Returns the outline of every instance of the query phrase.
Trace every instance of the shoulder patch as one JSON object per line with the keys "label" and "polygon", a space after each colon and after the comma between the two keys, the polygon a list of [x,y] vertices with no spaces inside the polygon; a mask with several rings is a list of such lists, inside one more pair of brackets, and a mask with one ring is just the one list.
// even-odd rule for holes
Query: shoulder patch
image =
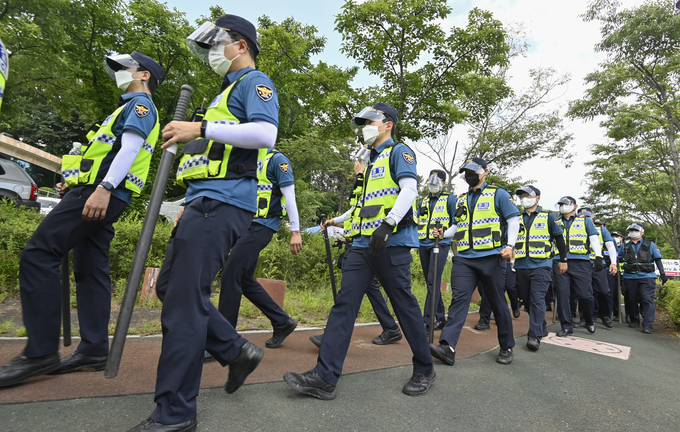
{"label": "shoulder patch", "polygon": [[403,158],[408,164],[413,165],[415,162],[415,160],[413,156],[407,152],[403,152],[402,154]]}
{"label": "shoulder patch", "polygon": [[148,107],[141,103],[137,103],[134,107],[134,111],[137,116],[141,118],[141,117],[145,117],[150,113],[150,109]]}
{"label": "shoulder patch", "polygon": [[273,98],[274,92],[272,88],[268,86],[263,84],[260,84],[255,86],[258,97],[264,101],[267,102],[271,100]]}
{"label": "shoulder patch", "polygon": [[280,170],[285,174],[288,174],[289,170],[289,164],[287,163],[280,163],[279,166]]}

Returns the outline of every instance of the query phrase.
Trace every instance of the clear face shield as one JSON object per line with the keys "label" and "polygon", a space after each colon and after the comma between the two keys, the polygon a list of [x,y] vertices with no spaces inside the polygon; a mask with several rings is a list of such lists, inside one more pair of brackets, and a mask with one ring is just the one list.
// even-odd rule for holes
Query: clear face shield
{"label": "clear face shield", "polygon": [[436,194],[436,193],[440,192],[443,187],[443,183],[440,177],[435,174],[431,174],[428,179],[426,184],[429,192],[432,194]]}
{"label": "clear face shield", "polygon": [[360,163],[365,167],[369,165],[370,163],[370,151],[368,148],[364,147],[359,150],[355,156],[355,161],[357,161]]}
{"label": "clear face shield", "polygon": [[209,57],[210,48],[216,44],[228,45],[234,42],[229,35],[227,31],[211,22],[205,22],[190,35],[186,39],[187,46],[190,52],[203,61],[208,64],[210,64]]}
{"label": "clear face shield", "polygon": [[137,68],[140,66],[138,62],[133,59],[129,54],[118,54],[120,55],[104,56],[104,68],[107,73],[111,79],[116,80],[115,72],[126,68],[133,67]]}
{"label": "clear face shield", "polygon": [[[364,129],[367,124],[377,120],[383,122],[388,118],[381,112],[371,107],[365,107],[351,120],[350,127],[355,134],[359,143],[364,144],[372,144],[371,138],[375,141],[375,134],[377,137],[377,130],[371,133],[369,137],[366,137],[364,133]],[[372,127],[376,129],[379,127],[378,126]]]}

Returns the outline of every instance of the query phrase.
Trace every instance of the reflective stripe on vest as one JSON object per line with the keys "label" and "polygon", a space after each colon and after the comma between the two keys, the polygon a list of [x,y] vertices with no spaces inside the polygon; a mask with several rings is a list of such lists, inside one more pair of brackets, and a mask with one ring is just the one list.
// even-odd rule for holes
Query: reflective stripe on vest
{"label": "reflective stripe on vest", "polygon": [[[276,216],[283,216],[287,215],[285,198],[281,193],[279,187],[275,186],[267,177],[267,172],[270,161],[275,154],[279,153],[276,149],[266,155],[262,164],[258,164],[257,204],[258,208],[256,218],[264,218]],[[279,205],[275,205],[272,196],[275,189],[280,196]]]}
{"label": "reflective stripe on vest", "polygon": [[426,217],[419,216],[418,231],[418,240],[434,239],[431,234],[436,222],[440,222],[444,230],[448,229],[451,223],[451,218],[448,212],[447,205],[449,194],[442,193],[437,200],[434,207],[434,211],[430,214],[430,196],[423,198],[420,209],[416,209],[418,215],[422,214],[422,209],[425,209],[426,213]]}
{"label": "reflective stripe on vest", "polygon": [[[468,207],[467,192],[460,196],[457,202],[457,208],[463,206],[466,210],[464,214],[456,218],[458,229],[452,240],[457,240],[457,248],[459,252],[467,251],[472,245],[472,250],[490,250],[501,246],[501,239],[502,235],[500,223],[500,217],[496,211],[495,206],[495,196],[497,188],[488,185],[481,194],[472,213]],[[470,221],[470,214],[474,218]]]}
{"label": "reflective stripe on vest", "polygon": [[353,211],[348,218],[344,221],[343,226],[343,235],[351,238],[356,237],[359,233],[359,224],[353,225],[352,221],[354,213],[357,211],[356,206],[357,203],[363,201],[362,192],[363,188],[359,184],[353,191],[349,202],[350,208],[354,206],[355,207]]}
{"label": "reflective stripe on vest", "polygon": [[566,228],[566,224],[564,224],[564,228],[565,242],[567,245],[569,253],[584,255],[589,253],[589,246],[588,235],[586,229],[585,217],[576,217],[568,229]]}
{"label": "reflective stripe on vest", "polygon": [[[186,180],[229,179],[236,179],[246,177],[257,179],[257,168],[263,162],[268,150],[264,149],[245,149],[205,139],[198,139],[187,144],[182,151],[183,155],[180,161],[177,173],[177,182],[182,186],[186,187]],[[235,125],[241,123],[239,119],[231,113],[228,107],[229,96],[235,87],[250,71],[245,73],[235,82],[229,86],[211,102],[204,117],[208,123]]]}
{"label": "reflective stripe on vest", "polygon": [[[113,159],[120,149],[121,141],[121,136],[115,136],[113,132],[113,126],[120,114],[128,104],[124,104],[116,109],[102,124],[96,132],[91,132],[88,136],[90,140],[87,146],[81,146],[82,156],[66,155],[62,157],[62,171],[66,184],[70,186],[91,184],[102,181],[109,169]],[[132,192],[133,196],[139,196],[145,185],[155,144],[158,139],[160,128],[158,113],[156,113],[156,124],[144,142],[129,171],[126,176],[124,187]]]}
{"label": "reflective stripe on vest", "polygon": [[[551,248],[549,227],[548,226],[549,216],[548,212],[538,212],[528,230],[525,225],[523,216],[519,217],[520,228],[518,237],[515,246],[515,258],[519,259],[528,257],[540,259],[549,258]],[[527,242],[527,233],[529,237]]]}

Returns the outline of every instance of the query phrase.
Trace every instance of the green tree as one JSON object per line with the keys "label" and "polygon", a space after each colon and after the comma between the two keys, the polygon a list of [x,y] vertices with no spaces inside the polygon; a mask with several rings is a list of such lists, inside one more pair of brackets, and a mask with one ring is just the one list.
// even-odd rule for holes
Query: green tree
{"label": "green tree", "polygon": [[591,120],[596,116],[605,116],[601,124],[607,131],[609,142],[592,146],[596,159],[589,164],[593,167],[588,176],[590,199],[611,216],[644,221],[656,230],[662,239],[672,245],[676,258],[680,258],[680,153],[676,136],[680,127],[680,102],[678,98],[680,59],[677,48],[680,44],[680,16],[675,14],[675,2],[670,0],[650,1],[636,8],[620,9],[620,2],[612,0],[592,1],[583,17],[585,21],[600,21],[602,39],[594,48],[607,56],[598,69],[586,76],[588,87],[583,98],[572,103],[568,114],[573,117]]}

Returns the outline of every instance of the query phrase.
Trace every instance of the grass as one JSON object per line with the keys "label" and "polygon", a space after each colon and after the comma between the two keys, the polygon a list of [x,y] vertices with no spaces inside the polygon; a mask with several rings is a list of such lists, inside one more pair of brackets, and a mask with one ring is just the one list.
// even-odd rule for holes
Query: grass
{"label": "grass", "polygon": [[9,333],[9,332],[14,326],[13,322],[11,319],[7,319],[9,320],[5,320],[1,325],[0,323],[0,334],[2,334]]}

